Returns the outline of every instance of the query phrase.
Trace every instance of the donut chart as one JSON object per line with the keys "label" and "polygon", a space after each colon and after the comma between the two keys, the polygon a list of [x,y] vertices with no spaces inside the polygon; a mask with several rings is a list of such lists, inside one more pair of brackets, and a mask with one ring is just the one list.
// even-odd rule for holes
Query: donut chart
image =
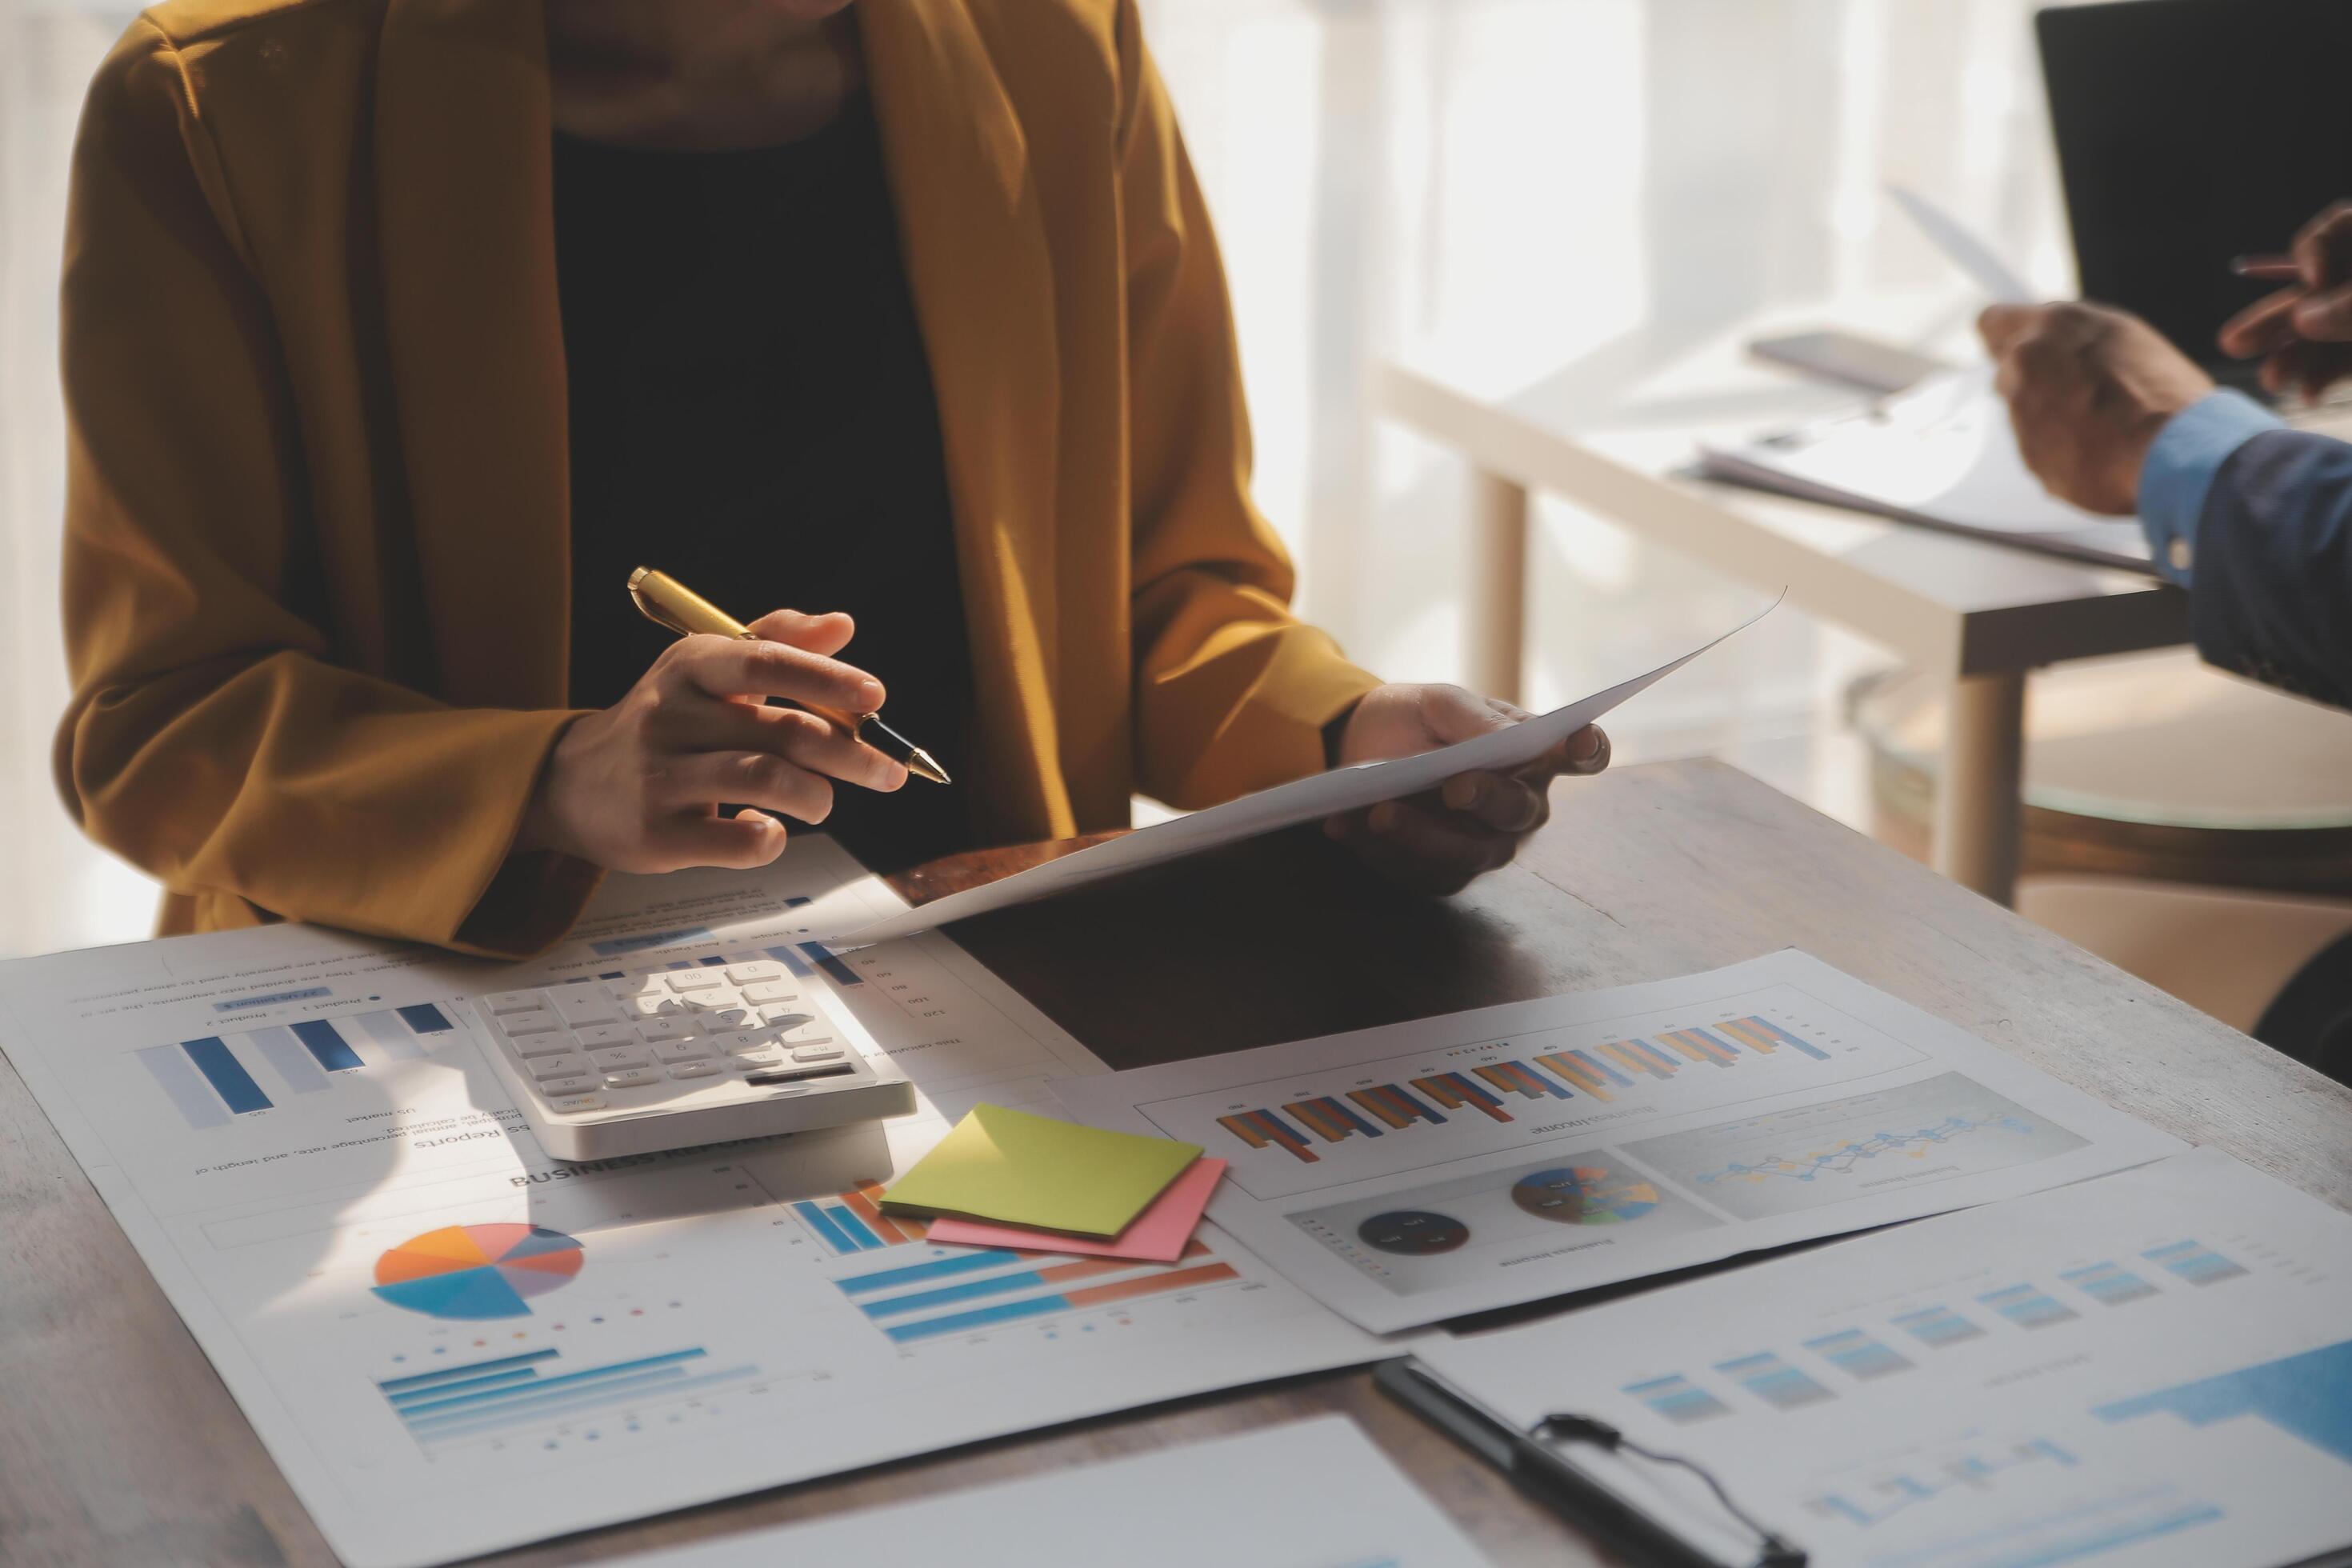
{"label": "donut chart", "polygon": [[1411,1257],[1449,1252],[1465,1246],[1471,1234],[1466,1225],[1452,1216],[1426,1211],[1397,1211],[1372,1215],[1358,1226],[1359,1238],[1366,1245],[1383,1252]]}
{"label": "donut chart", "polygon": [[557,1289],[579,1273],[585,1259],[581,1243],[568,1235],[522,1222],[446,1226],[415,1236],[380,1255],[374,1266],[374,1294],[390,1304],[434,1317],[468,1321],[530,1316],[529,1299]]}
{"label": "donut chart", "polygon": [[1649,1182],[1599,1166],[1570,1166],[1534,1172],[1520,1178],[1511,1188],[1512,1200],[1520,1209],[1535,1216],[1556,1223],[1587,1225],[1622,1223],[1639,1218],[1660,1206],[1660,1194]]}

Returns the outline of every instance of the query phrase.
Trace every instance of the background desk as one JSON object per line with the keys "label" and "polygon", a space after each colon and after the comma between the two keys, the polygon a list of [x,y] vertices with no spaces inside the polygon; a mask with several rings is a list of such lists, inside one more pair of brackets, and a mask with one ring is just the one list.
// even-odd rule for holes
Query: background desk
{"label": "background desk", "polygon": [[1758,338],[1833,323],[1958,361],[1973,355],[1968,312],[1942,296],[1838,299],[1758,316],[1699,337],[1635,337],[1538,380],[1511,384],[1435,360],[1387,366],[1375,394],[1380,411],[1463,454],[1476,476],[1465,543],[1471,574],[1465,655],[1474,688],[1517,700],[1525,639],[1528,491],[1540,489],[1770,594],[1785,586],[1794,605],[1882,644],[1947,687],[1949,711],[1932,852],[1938,870],[1990,898],[2011,902],[2016,877],[2026,673],[2036,666],[2187,642],[2186,595],[2158,581],[1684,476],[1704,440],[1727,444],[1856,405],[1860,394],[1810,383],[1749,359],[1745,345]]}
{"label": "background desk", "polygon": [[[1133,1066],[1513,1000],[1668,977],[1795,944],[2184,1138],[2212,1143],[2342,1206],[2352,1207],[2352,1089],[2323,1079],[1719,763],[1684,762],[1560,784],[1554,821],[1516,867],[1442,904],[1386,892],[1318,838],[1283,837],[967,924],[958,938],[1117,1068]],[[325,1563],[333,1559],[258,1441],[12,1069],[0,1066],[0,1559],[9,1563]],[[1572,1533],[1350,1373],[1213,1395],[761,1494],[507,1554],[500,1562],[553,1564],[908,1498],[1331,1410],[1349,1414],[1503,1563],[1598,1563]],[[910,896],[928,897],[1045,851],[967,856],[906,879]]]}

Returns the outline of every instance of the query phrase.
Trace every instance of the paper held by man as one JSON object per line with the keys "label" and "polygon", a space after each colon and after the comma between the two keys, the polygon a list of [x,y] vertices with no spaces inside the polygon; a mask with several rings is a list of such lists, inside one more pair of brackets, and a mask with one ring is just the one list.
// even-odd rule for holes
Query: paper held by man
{"label": "paper held by man", "polygon": [[1429,752],[1326,772],[1130,833],[1108,842],[862,926],[819,921],[809,928],[808,936],[843,949],[871,945],[990,911],[1044,899],[1110,878],[1261,835],[1422,793],[1461,773],[1519,767],[1763,617],[1780,604],[1778,599],[1735,627],[1654,669],[1516,725]]}

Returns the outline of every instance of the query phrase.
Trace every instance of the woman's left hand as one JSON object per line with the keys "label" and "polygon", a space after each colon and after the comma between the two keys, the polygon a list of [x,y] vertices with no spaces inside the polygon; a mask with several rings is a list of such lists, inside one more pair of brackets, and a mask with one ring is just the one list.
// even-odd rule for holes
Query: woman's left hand
{"label": "woman's left hand", "polygon": [[[1457,892],[1477,877],[1509,863],[1520,842],[1548,821],[1549,783],[1561,773],[1595,774],[1609,765],[1610,742],[1598,727],[1588,726],[1529,763],[1506,773],[1475,772],[1454,776],[1434,792],[1326,819],[1326,832],[1389,879],[1418,891],[1442,895]],[[1513,725],[1530,716],[1517,708],[1450,685],[1390,684],[1368,692],[1344,723],[1335,762],[1343,766],[1423,752]]]}

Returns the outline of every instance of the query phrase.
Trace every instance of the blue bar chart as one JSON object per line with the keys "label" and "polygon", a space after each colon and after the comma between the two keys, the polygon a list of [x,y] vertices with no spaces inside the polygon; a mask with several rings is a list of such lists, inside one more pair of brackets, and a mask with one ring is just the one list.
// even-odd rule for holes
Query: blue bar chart
{"label": "blue bar chart", "polygon": [[2142,1257],[2177,1277],[2201,1287],[2244,1276],[2247,1270],[2203,1244],[2193,1240],[2185,1240],[2145,1251]]}
{"label": "blue bar chart", "polygon": [[237,1118],[271,1110],[282,1098],[330,1091],[339,1078],[370,1068],[425,1058],[436,1035],[457,1037],[457,1026],[443,1009],[430,1003],[376,1009],[338,1017],[306,1018],[149,1047],[131,1053],[187,1127],[197,1131],[227,1125]]}
{"label": "blue bar chart", "polygon": [[995,1248],[929,1247],[894,1255],[887,1267],[835,1276],[835,1285],[891,1343],[905,1346],[1114,1307],[1149,1298],[1171,1296],[1240,1280],[1239,1272],[1196,1238],[1174,1264],[1150,1264],[1113,1258],[1061,1258]]}
{"label": "blue bar chart", "polygon": [[545,1349],[379,1381],[376,1388],[410,1435],[426,1447],[468,1439],[509,1436],[522,1430],[551,1428],[605,1418],[630,1419],[638,1410],[754,1380],[761,1372],[755,1363],[712,1367],[705,1348],[695,1347],[566,1371],[560,1351]]}

